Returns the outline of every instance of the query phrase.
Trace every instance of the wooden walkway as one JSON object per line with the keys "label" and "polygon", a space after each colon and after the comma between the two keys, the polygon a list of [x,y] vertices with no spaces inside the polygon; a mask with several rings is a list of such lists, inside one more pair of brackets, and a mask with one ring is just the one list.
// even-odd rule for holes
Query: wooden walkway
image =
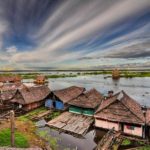
{"label": "wooden walkway", "polygon": [[117,132],[113,130],[115,129],[112,129],[110,130],[106,133],[98,144],[96,150],[112,150],[114,145],[116,146],[115,149],[117,149],[120,145],[121,144],[123,139],[120,137],[121,133],[122,132]]}
{"label": "wooden walkway", "polygon": [[65,112],[61,114],[61,115],[54,119],[48,122],[47,125],[50,127],[52,127],[60,129],[62,131],[75,134],[80,135],[85,135],[92,123],[93,123],[94,119],[93,117],[81,115],[80,114],[76,114],[68,112]]}

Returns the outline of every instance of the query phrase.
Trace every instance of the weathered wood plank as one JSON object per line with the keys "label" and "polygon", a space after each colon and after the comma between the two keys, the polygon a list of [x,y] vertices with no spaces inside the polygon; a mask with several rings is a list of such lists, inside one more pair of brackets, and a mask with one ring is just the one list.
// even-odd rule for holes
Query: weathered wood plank
{"label": "weathered wood plank", "polygon": [[93,122],[94,121],[93,117],[89,116],[81,115],[68,112],[66,112],[62,114],[56,118],[52,120],[47,123],[48,126],[53,127],[60,129],[64,130],[62,131],[66,131],[68,132],[77,134],[82,135],[88,130],[90,126]]}

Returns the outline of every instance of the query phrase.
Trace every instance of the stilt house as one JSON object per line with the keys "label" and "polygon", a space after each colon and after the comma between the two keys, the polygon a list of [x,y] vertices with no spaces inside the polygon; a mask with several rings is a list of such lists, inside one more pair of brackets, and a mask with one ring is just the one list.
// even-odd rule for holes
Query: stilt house
{"label": "stilt house", "polygon": [[5,83],[12,83],[21,82],[21,80],[22,80],[20,76],[16,75],[14,76],[0,76],[0,82]]}
{"label": "stilt house", "polygon": [[68,102],[71,101],[71,100],[76,98],[80,95],[85,91],[85,88],[81,87],[73,86],[69,87],[64,89],[58,90],[51,92],[50,99],[47,99],[45,103],[45,106],[49,108],[53,108],[59,110],[66,110],[68,107]]}
{"label": "stilt house", "polygon": [[119,79],[120,77],[120,72],[117,68],[113,70],[112,73],[112,78],[115,79]]}
{"label": "stilt house", "polygon": [[95,118],[95,126],[100,128],[109,129],[113,128],[114,127],[116,131],[120,130],[126,134],[142,137],[146,136],[145,135],[145,128],[146,120],[142,111],[141,105],[139,104],[125,93],[126,92],[122,91],[103,101],[96,112],[94,116]]}
{"label": "stilt house", "polygon": [[68,102],[69,106],[70,104],[69,111],[70,112],[76,113],[78,114],[82,114],[86,115],[93,116],[96,110],[100,104],[103,98],[102,94],[100,93],[95,89],[91,89],[91,90],[81,94],[81,95],[74,99]]}
{"label": "stilt house", "polygon": [[5,83],[7,84],[2,84],[4,85],[0,86],[0,89],[1,93],[5,91],[9,91],[16,90],[23,87],[23,84],[21,83]]}
{"label": "stilt house", "polygon": [[36,84],[45,84],[47,81],[46,76],[42,75],[37,75],[37,76],[34,82]]}
{"label": "stilt house", "polygon": [[45,99],[49,96],[50,92],[50,90],[47,86],[43,85],[44,86],[28,87],[20,89],[17,90],[15,95],[13,99],[12,98],[11,103],[16,104],[14,105],[20,108],[25,111],[28,111],[38,107],[42,105],[44,105],[44,103]]}

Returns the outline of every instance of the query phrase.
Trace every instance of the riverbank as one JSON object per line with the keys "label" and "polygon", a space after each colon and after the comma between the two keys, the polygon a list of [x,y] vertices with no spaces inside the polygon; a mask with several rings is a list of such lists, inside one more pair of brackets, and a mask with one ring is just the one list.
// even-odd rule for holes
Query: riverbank
{"label": "riverbank", "polygon": [[[15,147],[22,148],[26,148],[33,147],[31,148],[42,147],[40,148],[45,147],[45,145],[44,141],[39,138],[35,133],[35,129],[36,129],[32,121],[29,120],[23,121],[18,118],[16,118],[15,123]],[[10,120],[1,122],[0,129],[0,147],[7,146],[5,147],[10,147],[11,145],[10,139],[11,135],[10,126]]]}
{"label": "riverbank", "polygon": [[[51,139],[49,139],[50,142],[47,142],[47,140],[43,138],[40,137],[42,136],[38,133],[37,135],[37,129],[36,122],[32,120],[35,117],[39,114],[43,113],[47,111],[47,109],[43,107],[42,107],[34,110],[18,117],[15,117],[15,147],[22,148],[28,148],[30,147],[35,148],[39,147],[43,149],[46,149],[48,143],[49,147],[53,150],[55,149],[56,145],[54,141],[55,141],[55,138],[51,137]],[[10,120],[5,120],[0,122],[0,147],[10,147],[11,145],[10,139],[11,135],[10,126]],[[58,112],[53,112],[44,118],[49,120],[52,119],[56,117],[61,113]]]}

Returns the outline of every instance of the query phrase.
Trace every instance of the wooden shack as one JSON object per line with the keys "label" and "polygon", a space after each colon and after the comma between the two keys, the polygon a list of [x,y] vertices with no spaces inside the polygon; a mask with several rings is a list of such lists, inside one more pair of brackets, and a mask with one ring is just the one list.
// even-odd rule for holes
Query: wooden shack
{"label": "wooden shack", "polygon": [[22,79],[19,75],[15,75],[13,76],[0,76],[0,82],[5,83],[12,83],[21,82],[22,80]]}
{"label": "wooden shack", "polygon": [[15,95],[11,101],[11,103],[16,104],[14,105],[18,107],[19,108],[20,108],[25,111],[28,111],[38,107],[44,104],[45,99],[47,98],[50,93],[50,89],[46,86],[44,85],[42,86],[26,87],[17,90]]}
{"label": "wooden shack", "polygon": [[120,73],[119,68],[118,70],[117,68],[113,70],[112,73],[112,78],[115,79],[119,79],[120,77]]}
{"label": "wooden shack", "polygon": [[16,90],[11,90],[7,91],[0,91],[0,113],[3,113],[4,111],[14,109],[14,105],[11,103],[9,102],[12,100],[16,93]]}
{"label": "wooden shack", "polygon": [[0,86],[0,90],[1,92],[6,91],[16,90],[23,87],[23,84],[21,83],[16,82],[18,83],[10,83],[2,84],[4,85]]}
{"label": "wooden shack", "polygon": [[69,87],[64,89],[53,91],[50,96],[50,99],[47,99],[45,102],[45,106],[49,108],[53,108],[59,110],[66,110],[68,107],[68,102],[71,101],[71,100],[76,98],[80,95],[85,91],[85,88],[81,87],[73,86]]}
{"label": "wooden shack", "polygon": [[12,100],[16,93],[16,90],[10,90],[6,91],[1,91],[0,94],[0,103],[4,105],[10,104],[11,99]]}
{"label": "wooden shack", "polygon": [[93,116],[96,110],[100,104],[103,98],[102,94],[100,93],[95,89],[92,89],[86,92],[81,94],[81,95],[74,99],[68,102],[69,106],[70,104],[69,111],[70,112],[80,114],[86,115]]}
{"label": "wooden shack", "polygon": [[95,118],[95,126],[100,128],[109,129],[113,128],[113,126],[116,131],[120,131],[119,130],[125,133],[126,134],[142,137],[144,137],[145,127],[145,118],[141,108],[140,104],[139,104],[125,93],[126,92],[122,91],[103,101],[100,106],[96,112],[94,116]]}
{"label": "wooden shack", "polygon": [[48,82],[46,76],[42,75],[37,75],[35,80],[34,83],[37,84],[44,84]]}

